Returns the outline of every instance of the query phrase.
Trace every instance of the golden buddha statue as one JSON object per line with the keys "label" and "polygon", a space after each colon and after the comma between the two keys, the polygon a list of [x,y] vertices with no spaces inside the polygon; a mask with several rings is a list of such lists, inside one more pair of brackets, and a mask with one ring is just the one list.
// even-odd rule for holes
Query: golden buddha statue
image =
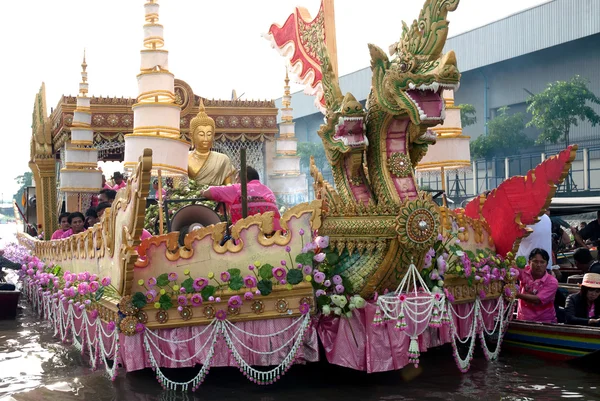
{"label": "golden buddha statue", "polygon": [[211,150],[214,142],[215,130],[215,123],[213,119],[206,114],[204,105],[201,98],[198,115],[190,121],[190,135],[193,145],[193,149],[189,152],[188,161],[188,175],[190,179],[201,185],[226,185],[231,183],[236,170],[232,164],[230,159],[227,155],[217,152]]}

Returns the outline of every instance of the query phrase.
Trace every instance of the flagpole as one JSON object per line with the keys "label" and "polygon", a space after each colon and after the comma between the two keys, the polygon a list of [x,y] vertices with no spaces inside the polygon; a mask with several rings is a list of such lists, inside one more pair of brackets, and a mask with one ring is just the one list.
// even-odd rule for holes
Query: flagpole
{"label": "flagpole", "polygon": [[325,32],[325,42],[329,56],[331,65],[334,73],[336,77],[339,77],[338,70],[337,43],[336,38],[335,19],[335,15],[334,0],[323,0],[323,8]]}

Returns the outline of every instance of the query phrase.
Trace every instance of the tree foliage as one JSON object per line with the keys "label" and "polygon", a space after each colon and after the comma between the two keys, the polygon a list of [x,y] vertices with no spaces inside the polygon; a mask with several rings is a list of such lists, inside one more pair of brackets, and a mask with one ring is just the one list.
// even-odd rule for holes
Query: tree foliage
{"label": "tree foliage", "polygon": [[15,182],[20,186],[16,194],[14,194],[13,198],[17,203],[17,204],[21,206],[22,197],[24,192],[27,187],[32,186],[33,181],[32,176],[32,171],[27,171],[20,175],[14,178]]}
{"label": "tree foliage", "polygon": [[308,169],[310,166],[310,157],[313,156],[317,167],[322,170],[329,165],[328,162],[323,145],[322,143],[310,142],[299,142],[297,148],[297,153],[300,158],[300,164],[303,169]]}
{"label": "tree foliage", "polygon": [[458,106],[460,108],[461,114],[461,125],[463,128],[474,124],[477,122],[476,114],[476,110],[474,106],[470,104],[462,104]]}
{"label": "tree foliage", "polygon": [[488,135],[479,137],[471,143],[471,155],[475,158],[486,158],[494,156],[500,156],[512,151],[516,151],[520,148],[530,146],[532,143],[524,134],[525,125],[524,120],[524,113],[520,113],[508,114],[509,107],[503,107],[498,110],[498,115],[488,122]]}
{"label": "tree foliage", "polygon": [[568,81],[559,81],[549,84],[545,90],[529,98],[527,111],[532,114],[532,119],[526,126],[534,126],[542,130],[536,142],[541,143],[547,142],[556,143],[560,140],[564,140],[567,146],[569,142],[569,134],[571,126],[577,126],[580,121],[588,121],[594,126],[600,123],[600,117],[588,103],[600,105],[600,99],[587,87],[588,81],[577,75]]}

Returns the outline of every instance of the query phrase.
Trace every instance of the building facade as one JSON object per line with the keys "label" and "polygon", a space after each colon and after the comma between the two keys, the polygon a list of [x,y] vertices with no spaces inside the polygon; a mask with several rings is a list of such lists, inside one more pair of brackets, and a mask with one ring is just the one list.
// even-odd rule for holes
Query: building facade
{"label": "building facade", "polygon": [[[460,88],[455,94],[455,104],[472,104],[477,112],[477,123],[464,128],[463,133],[473,140],[486,133],[486,122],[493,118],[501,107],[509,106],[509,113],[524,112],[528,123],[530,116],[526,112],[526,101],[530,95],[543,91],[550,82],[570,79],[577,74],[589,81],[589,88],[600,97],[600,0],[554,0],[520,12],[489,24],[447,39],[445,51],[454,49],[462,75]],[[473,168],[476,173],[466,173],[450,182],[449,191],[453,188],[464,197],[495,187],[507,177],[523,174],[546,157],[558,152],[565,145],[557,144],[522,149],[521,154],[496,160],[474,161]],[[600,127],[582,123],[570,131],[570,143],[579,144],[578,154],[572,170],[570,190],[577,192],[600,192]],[[296,135],[299,141],[320,141],[316,133],[323,118],[313,104],[313,99],[300,92],[293,95],[292,100],[295,106]],[[340,78],[341,90],[353,93],[362,103],[367,99],[371,76],[370,68],[365,68]],[[420,183],[433,189],[441,189],[441,181]],[[526,128],[526,135],[534,140],[539,132],[534,128]],[[600,108],[595,108],[600,115]]]}

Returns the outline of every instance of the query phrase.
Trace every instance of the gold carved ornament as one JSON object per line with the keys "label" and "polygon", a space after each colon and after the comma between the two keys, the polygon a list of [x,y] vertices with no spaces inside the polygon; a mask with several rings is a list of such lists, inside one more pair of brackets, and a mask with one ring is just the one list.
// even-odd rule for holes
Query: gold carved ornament
{"label": "gold carved ornament", "polygon": [[440,230],[440,219],[439,208],[432,200],[426,199],[417,199],[410,201],[406,201],[401,209],[399,214],[396,219],[396,231],[398,235],[398,239],[404,248],[422,250],[431,246],[434,242]]}

